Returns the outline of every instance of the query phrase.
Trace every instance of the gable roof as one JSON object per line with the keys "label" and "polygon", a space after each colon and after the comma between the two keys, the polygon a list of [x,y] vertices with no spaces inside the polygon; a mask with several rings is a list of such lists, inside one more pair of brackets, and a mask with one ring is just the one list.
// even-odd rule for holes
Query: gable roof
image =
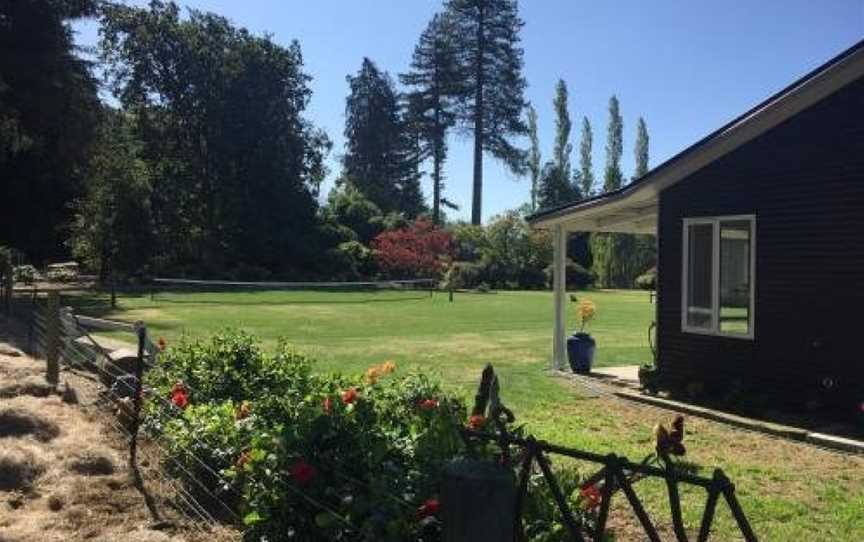
{"label": "gable roof", "polygon": [[544,228],[559,224],[572,231],[602,231],[634,233],[656,233],[657,198],[661,191],[774,127],[843,87],[864,76],[864,39],[827,62],[659,165],[631,183],[614,191],[537,212],[526,218],[534,227]]}

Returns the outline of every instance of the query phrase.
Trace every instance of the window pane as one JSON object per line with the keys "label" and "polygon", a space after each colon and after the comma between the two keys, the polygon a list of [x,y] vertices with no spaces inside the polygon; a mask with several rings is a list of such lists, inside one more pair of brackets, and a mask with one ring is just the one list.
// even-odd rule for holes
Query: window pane
{"label": "window pane", "polygon": [[750,302],[752,283],[750,275],[751,243],[751,227],[749,221],[722,221],[720,227],[720,332],[748,334],[751,328]]}
{"label": "window pane", "polygon": [[713,328],[713,292],[712,288],[713,246],[713,224],[696,224],[688,226],[689,250],[687,306],[687,325],[691,327],[702,328],[709,330]]}

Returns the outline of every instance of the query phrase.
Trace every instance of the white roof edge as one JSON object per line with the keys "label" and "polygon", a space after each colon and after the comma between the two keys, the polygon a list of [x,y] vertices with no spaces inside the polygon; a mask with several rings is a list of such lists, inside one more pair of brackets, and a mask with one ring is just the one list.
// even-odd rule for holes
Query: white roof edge
{"label": "white roof edge", "polygon": [[[864,47],[862,47],[780,95],[722,131],[712,136],[697,149],[660,167],[655,172],[649,172],[645,179],[608,196],[579,203],[533,221],[531,226],[542,229],[572,221],[575,215],[600,207],[609,207],[610,211],[626,206],[627,201],[654,201],[660,192],[766,132],[849,84],[864,76]],[[622,205],[611,205],[620,201]]]}

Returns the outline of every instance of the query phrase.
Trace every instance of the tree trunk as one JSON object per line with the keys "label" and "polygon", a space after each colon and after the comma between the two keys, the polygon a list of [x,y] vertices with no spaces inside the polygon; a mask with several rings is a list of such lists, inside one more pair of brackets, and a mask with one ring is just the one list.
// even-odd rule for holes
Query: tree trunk
{"label": "tree trunk", "polygon": [[472,224],[480,226],[482,219],[483,150],[483,128],[484,106],[483,100],[484,80],[485,25],[485,6],[481,3],[478,9],[477,44],[475,70],[476,85],[475,92],[474,127],[474,163],[472,209]]}
{"label": "tree trunk", "polygon": [[440,114],[441,108],[440,97],[436,93],[435,118],[435,128],[433,148],[433,222],[436,226],[441,224],[440,210],[441,188],[441,148],[443,143],[441,135],[441,123]]}

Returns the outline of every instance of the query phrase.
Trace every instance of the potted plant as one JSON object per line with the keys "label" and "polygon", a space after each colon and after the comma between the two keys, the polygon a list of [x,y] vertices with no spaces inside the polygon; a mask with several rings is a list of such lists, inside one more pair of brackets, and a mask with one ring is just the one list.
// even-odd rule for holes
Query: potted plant
{"label": "potted plant", "polygon": [[586,325],[596,316],[596,305],[591,301],[586,299],[578,302],[576,313],[579,324],[579,331],[573,334],[567,341],[567,345],[568,361],[574,373],[585,374],[590,373],[593,361],[596,344],[594,339],[585,331]]}

